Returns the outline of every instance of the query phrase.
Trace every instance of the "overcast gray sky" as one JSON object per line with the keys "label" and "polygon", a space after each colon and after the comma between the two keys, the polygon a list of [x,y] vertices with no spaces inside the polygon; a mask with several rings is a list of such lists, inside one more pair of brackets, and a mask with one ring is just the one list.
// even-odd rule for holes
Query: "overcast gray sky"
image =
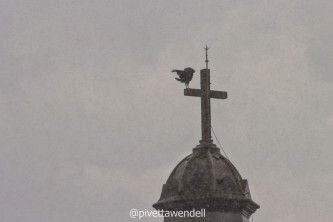
{"label": "overcast gray sky", "polygon": [[[255,221],[288,222],[330,221],[333,202],[333,77],[333,4],[330,0],[241,1],[237,0],[185,1],[63,0],[0,0],[0,220],[8,222],[78,222],[131,221],[127,213],[131,208],[148,209],[159,199],[162,186],[176,164],[196,146],[200,138],[200,102],[198,98],[183,97],[183,86],[175,81],[170,69],[192,67],[198,72],[204,67],[204,45],[209,44],[212,89],[229,91],[228,101],[212,100],[212,124],[228,155],[243,177],[248,179],[253,199],[262,206],[255,214]],[[190,87],[199,88],[199,77],[195,75]]]}

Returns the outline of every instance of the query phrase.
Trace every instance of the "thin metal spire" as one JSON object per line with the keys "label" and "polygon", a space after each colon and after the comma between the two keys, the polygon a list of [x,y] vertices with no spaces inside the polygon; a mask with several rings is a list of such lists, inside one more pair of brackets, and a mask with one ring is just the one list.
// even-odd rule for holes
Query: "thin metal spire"
{"label": "thin metal spire", "polygon": [[205,59],[206,65],[206,69],[208,69],[208,61],[209,63],[208,56],[208,49],[209,49],[207,45],[206,44],[206,48],[205,46],[204,48],[206,52],[206,61]]}

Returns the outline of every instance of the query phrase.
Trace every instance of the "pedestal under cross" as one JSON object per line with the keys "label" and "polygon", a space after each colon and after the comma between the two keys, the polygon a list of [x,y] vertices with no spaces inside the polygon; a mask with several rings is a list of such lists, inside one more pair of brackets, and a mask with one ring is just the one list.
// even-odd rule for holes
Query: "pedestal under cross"
{"label": "pedestal under cross", "polygon": [[210,90],[210,71],[208,68],[208,63],[207,52],[208,48],[207,45],[205,49],[206,51],[206,69],[201,69],[200,74],[201,89],[189,89],[191,88],[184,89],[184,95],[187,96],[201,97],[201,122],[202,134],[202,138],[200,141],[200,146],[211,146],[213,141],[211,138],[211,111],[210,98],[221,99],[227,99],[227,92]]}

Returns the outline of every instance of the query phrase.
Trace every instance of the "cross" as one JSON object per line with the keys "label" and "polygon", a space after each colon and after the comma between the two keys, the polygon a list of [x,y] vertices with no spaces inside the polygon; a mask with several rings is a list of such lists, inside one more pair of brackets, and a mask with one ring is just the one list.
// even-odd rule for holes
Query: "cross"
{"label": "cross", "polygon": [[210,71],[208,68],[208,61],[207,52],[208,48],[207,45],[205,49],[206,51],[206,69],[201,69],[200,74],[201,89],[189,89],[191,88],[184,89],[184,95],[187,96],[201,97],[201,122],[202,134],[202,138],[200,141],[200,146],[211,146],[213,141],[211,138],[211,113],[210,98],[221,99],[227,99],[227,92],[210,90]]}

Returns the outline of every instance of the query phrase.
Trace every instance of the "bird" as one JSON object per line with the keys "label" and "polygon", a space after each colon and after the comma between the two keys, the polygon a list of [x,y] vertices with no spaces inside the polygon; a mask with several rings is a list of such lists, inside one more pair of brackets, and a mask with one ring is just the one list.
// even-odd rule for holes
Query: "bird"
{"label": "bird", "polygon": [[174,78],[177,80],[183,83],[185,83],[185,87],[188,88],[189,88],[189,82],[192,80],[194,72],[195,72],[195,70],[189,67],[182,70],[175,70],[177,69],[172,70],[172,72],[176,72],[179,77],[180,78]]}

